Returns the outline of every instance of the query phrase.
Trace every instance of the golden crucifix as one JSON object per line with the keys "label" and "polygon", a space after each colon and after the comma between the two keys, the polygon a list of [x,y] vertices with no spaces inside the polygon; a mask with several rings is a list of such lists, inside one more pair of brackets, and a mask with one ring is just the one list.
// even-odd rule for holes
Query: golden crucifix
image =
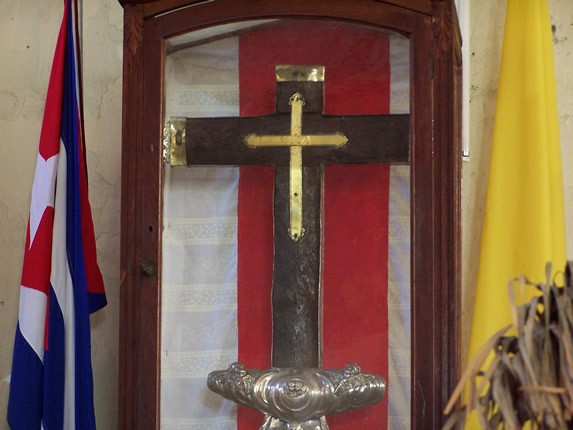
{"label": "golden crucifix", "polygon": [[244,141],[247,146],[255,148],[258,147],[271,147],[288,146],[290,150],[290,178],[289,183],[290,205],[290,222],[289,235],[293,241],[298,241],[304,234],[304,229],[302,223],[302,147],[307,146],[327,146],[342,147],[349,141],[343,133],[338,133],[327,135],[302,135],[302,113],[305,102],[303,96],[297,92],[290,98],[289,103],[291,107],[291,126],[290,135],[262,135],[250,134],[245,137]]}

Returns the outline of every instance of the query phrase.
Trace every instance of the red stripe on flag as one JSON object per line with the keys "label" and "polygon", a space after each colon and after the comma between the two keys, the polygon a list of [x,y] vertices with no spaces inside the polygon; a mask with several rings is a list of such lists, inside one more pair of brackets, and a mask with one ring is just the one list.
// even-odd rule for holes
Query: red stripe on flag
{"label": "red stripe on flag", "polygon": [[239,72],[241,115],[260,115],[272,113],[275,109],[275,65],[280,64],[311,65],[322,65],[326,67],[325,90],[325,112],[331,114],[366,114],[387,113],[389,104],[389,46],[387,34],[341,23],[321,21],[288,21],[268,26],[264,26],[241,36],[239,43]]}
{"label": "red stripe on flag", "polygon": [[44,211],[32,243],[31,244],[30,221],[28,224],[22,271],[21,284],[23,286],[37,290],[49,296],[51,265],[52,241],[52,232],[54,220],[54,208],[48,205]]}
{"label": "red stripe on flag", "polygon": [[78,131],[77,144],[79,185],[80,193],[81,228],[84,265],[86,276],[87,292],[91,294],[97,294],[102,295],[102,299],[98,305],[94,307],[90,306],[90,313],[96,311],[105,305],[106,301],[104,297],[105,291],[102,274],[97,263],[97,257],[95,233],[91,208],[88,196],[87,167],[84,153],[85,147],[83,137],[83,125],[78,116]]}
{"label": "red stripe on flag", "polygon": [[[355,361],[365,371],[381,375],[388,379],[388,239],[389,165],[340,166],[329,166],[325,169],[323,299],[323,367],[328,368],[340,368]],[[370,114],[389,114],[390,90],[389,38],[385,35],[374,31],[365,32],[361,29],[357,35],[346,35],[349,39],[354,37],[359,41],[356,46],[346,46],[345,56],[352,55],[353,60],[340,66],[338,73],[339,81],[330,82],[327,87],[336,86],[336,95],[325,106],[325,113],[333,115]],[[387,395],[382,402],[372,407],[330,417],[328,421],[331,430],[379,430],[388,427]],[[326,82],[334,78],[326,71]]]}
{"label": "red stripe on flag", "polygon": [[[250,368],[267,369],[271,364],[272,316],[271,311],[271,293],[273,262],[273,213],[274,169],[270,166],[262,167],[244,167],[240,168],[238,199],[238,326],[239,347],[238,356],[240,361]],[[238,413],[238,430],[249,430],[261,427],[263,416],[256,411],[239,406]]]}
{"label": "red stripe on flag", "polygon": [[[325,368],[342,368],[347,364],[355,362],[360,365],[363,371],[372,372],[387,377],[388,373],[388,231],[389,165],[355,165],[351,166],[330,166],[325,173],[324,233],[323,310],[323,348]],[[387,428],[387,400],[377,405],[328,418],[330,428],[339,430],[362,430]]]}
{"label": "red stripe on flag", "polygon": [[[355,360],[363,369],[386,376],[388,367],[387,299],[388,203],[389,168],[381,165],[359,166],[331,166],[326,169],[325,202],[325,233],[324,290],[324,367],[340,367]],[[239,52],[240,112],[243,117],[273,113],[275,109],[275,64],[324,65],[326,69],[325,90],[325,113],[333,115],[374,114],[388,113],[390,79],[389,40],[386,34],[361,27],[329,21],[288,21],[258,28],[240,37]],[[264,298],[257,293],[240,291],[246,286],[239,268],[239,356],[248,367],[258,367],[248,357],[247,349],[256,348],[261,355],[264,347],[270,356],[271,341],[264,345],[246,345],[243,332],[265,330],[257,325],[246,328],[240,326],[250,308],[244,308],[240,297],[245,294],[251,301],[264,300],[263,309],[270,309],[271,273],[264,272],[270,278],[258,284],[269,295]],[[379,429],[387,427],[387,404],[386,400],[379,406],[329,418],[332,430]],[[241,196],[249,182],[244,181],[242,168],[239,196],[239,262],[245,249],[241,242],[241,216],[252,217],[250,210],[242,211]],[[239,430],[260,427],[261,420],[244,421],[245,413],[239,412]],[[272,236],[268,237],[259,245],[271,252],[270,256],[257,255],[272,267]],[[271,225],[257,224],[256,228],[265,232],[272,228],[272,219],[265,218]]]}
{"label": "red stripe on flag", "polygon": [[60,141],[60,133],[62,110],[64,77],[66,38],[67,40],[67,19],[68,9],[64,7],[64,14],[58,36],[48,87],[39,145],[39,154],[46,160],[54,155],[59,153]]}

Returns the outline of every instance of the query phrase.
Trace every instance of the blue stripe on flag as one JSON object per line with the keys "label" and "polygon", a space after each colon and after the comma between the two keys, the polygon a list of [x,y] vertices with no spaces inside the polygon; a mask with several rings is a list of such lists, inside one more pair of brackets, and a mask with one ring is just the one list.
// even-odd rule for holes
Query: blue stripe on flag
{"label": "blue stripe on flag", "polygon": [[82,241],[80,199],[79,163],[78,150],[80,129],[79,124],[80,116],[78,111],[77,76],[75,52],[75,30],[72,15],[72,4],[68,2],[69,14],[65,64],[65,78],[61,136],[67,155],[67,219],[66,244],[69,268],[74,289],[75,357],[75,414],[76,428],[84,430],[95,430],[95,416],[93,406],[93,380],[91,362],[91,347],[87,288]]}
{"label": "blue stripe on flag", "polygon": [[8,421],[12,430],[24,430],[37,429],[41,420],[42,412],[42,391],[37,382],[42,380],[43,369],[41,360],[22,335],[20,328],[18,323],[16,331],[13,358],[13,362],[19,364],[13,366],[11,379],[18,382],[18,384],[11,383],[8,406]]}
{"label": "blue stripe on flag", "polygon": [[65,327],[63,314],[53,289],[50,287],[48,326],[48,347],[44,353],[44,400],[43,422],[45,430],[59,429],[63,429],[64,420],[63,413],[64,409],[65,353]]}
{"label": "blue stripe on flag", "polygon": [[105,294],[97,293],[88,293],[89,312],[90,314],[95,312],[100,309],[106,306],[107,302],[107,299]]}

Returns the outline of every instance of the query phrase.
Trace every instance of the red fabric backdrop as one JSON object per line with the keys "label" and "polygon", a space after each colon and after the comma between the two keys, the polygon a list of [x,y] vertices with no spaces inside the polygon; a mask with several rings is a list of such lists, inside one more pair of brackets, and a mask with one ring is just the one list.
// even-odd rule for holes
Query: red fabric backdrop
{"label": "red fabric backdrop", "polygon": [[[387,316],[388,246],[388,205],[389,165],[329,166],[325,170],[323,293],[323,367],[340,368],[355,361],[366,371],[388,375],[388,320]],[[349,24],[321,21],[288,21],[261,27],[240,36],[239,51],[240,112],[242,116],[264,115],[275,111],[275,64],[324,65],[326,69],[325,90],[325,115],[382,114],[389,112],[390,79],[389,40],[385,34]],[[272,222],[273,170],[268,167],[243,167],[240,174],[238,252],[239,359],[249,367],[264,368],[270,367],[271,341],[271,294],[273,255],[273,226]],[[332,430],[379,430],[387,427],[387,404],[385,400],[377,406],[331,417],[328,421]],[[261,415],[239,407],[239,430],[251,430],[261,425]]]}

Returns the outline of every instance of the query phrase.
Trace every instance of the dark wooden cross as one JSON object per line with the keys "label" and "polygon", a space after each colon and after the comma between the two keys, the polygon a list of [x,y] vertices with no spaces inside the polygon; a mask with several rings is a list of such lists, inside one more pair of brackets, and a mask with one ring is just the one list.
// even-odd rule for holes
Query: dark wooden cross
{"label": "dark wooden cross", "polygon": [[[320,354],[319,345],[320,229],[322,166],[327,163],[403,163],[409,160],[409,115],[379,115],[329,116],[323,115],[323,81],[277,81],[276,113],[259,117],[187,118],[176,136],[176,145],[185,147],[171,150],[184,154],[183,165],[275,165],[274,222],[274,265],[272,293],[273,323],[272,366],[277,367],[319,367]],[[292,212],[300,209],[302,204],[303,227],[292,220]],[[300,186],[290,184],[297,175],[297,165],[302,165]],[[296,120],[304,102],[302,121]],[[315,147],[311,141],[320,143]]]}

